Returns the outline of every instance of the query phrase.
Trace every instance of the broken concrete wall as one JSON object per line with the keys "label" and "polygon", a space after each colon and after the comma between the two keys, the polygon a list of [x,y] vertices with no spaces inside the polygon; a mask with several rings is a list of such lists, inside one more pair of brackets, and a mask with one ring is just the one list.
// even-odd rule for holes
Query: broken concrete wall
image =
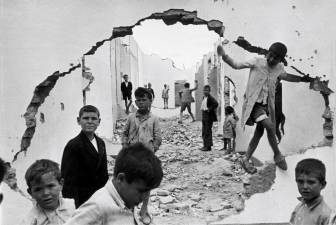
{"label": "broken concrete wall", "polygon": [[[281,41],[287,44],[290,53],[296,60],[292,62],[302,70],[313,75],[327,75],[331,89],[336,90],[335,67],[335,26],[321,26],[321,24],[330,24],[330,19],[334,17],[335,0],[319,1],[301,0],[290,3],[286,1],[273,1],[255,0],[247,2],[242,0],[230,1],[185,1],[175,0],[167,1],[159,0],[131,1],[114,0],[110,1],[86,1],[74,0],[70,2],[65,0],[40,2],[12,0],[1,2],[1,64],[0,83],[1,121],[0,136],[1,156],[10,161],[15,151],[20,149],[20,139],[26,127],[22,117],[32,97],[35,87],[48,76],[56,71],[67,71],[70,63],[78,64],[82,55],[102,44],[102,40],[110,38],[113,27],[124,26],[131,26],[139,20],[155,13],[160,13],[172,8],[178,8],[192,11],[197,10],[197,16],[205,20],[221,20],[226,27],[225,37],[232,41],[241,35],[257,45],[266,47],[275,41]],[[80,94],[76,90],[80,90],[81,73],[77,71],[60,79],[39,110],[45,114],[45,123],[38,125],[31,147],[33,158],[21,160],[22,164],[13,165],[18,169],[18,180],[23,183],[23,173],[27,167],[28,162],[43,157],[50,157],[59,162],[59,158],[53,158],[54,151],[61,151],[59,146],[64,146],[66,140],[78,132],[76,123],[72,123],[82,103]],[[283,84],[283,103],[284,113],[288,115],[285,129],[286,135],[279,146],[286,151],[297,151],[302,145],[306,146],[322,139],[322,122],[323,102],[319,93],[311,91],[307,88],[307,84]],[[51,98],[62,82],[69,86],[62,90],[57,91],[57,95],[62,94],[67,98],[57,97],[55,101],[55,110],[61,100],[66,108],[52,119],[61,127],[57,128],[48,125],[50,114],[55,112]],[[228,71],[240,90],[237,94],[241,101],[245,87],[248,71]],[[246,149],[248,139],[252,134],[252,130],[248,128],[245,132],[238,131],[237,148]],[[267,141],[264,137],[256,153],[260,158],[271,158]],[[238,47],[232,47],[232,52],[228,52],[233,58],[248,59],[251,55]],[[331,96],[331,108],[335,111],[335,97]],[[166,16],[165,20],[170,24],[176,20]],[[52,134],[51,140],[46,140],[46,134]],[[69,110],[68,105],[73,106]]]}
{"label": "broken concrete wall", "polygon": [[123,81],[123,75],[128,73],[129,79],[133,85],[133,94],[136,87],[142,83],[142,77],[140,77],[142,70],[141,65],[143,60],[142,57],[143,54],[137,43],[132,36],[125,36],[127,37],[112,39],[110,47],[110,66],[109,68],[112,81],[112,95],[113,113],[114,119],[113,123],[115,123],[115,120],[120,118],[125,115],[124,111],[125,107],[121,92],[120,86]]}
{"label": "broken concrete wall", "polygon": [[265,193],[254,194],[250,199],[246,200],[245,205],[245,210],[239,214],[227,218],[219,222],[211,223],[214,225],[236,224],[237,223],[241,224],[274,223],[284,223],[289,221],[291,213],[299,202],[297,198],[299,194],[295,180],[295,165],[301,160],[307,158],[315,158],[321,160],[326,165],[326,175],[327,185],[321,192],[326,202],[332,209],[336,209],[336,178],[334,175],[336,168],[335,162],[336,152],[331,147],[321,147],[323,148],[309,149],[306,153],[289,156],[287,160],[289,166],[288,168],[288,172],[284,172],[278,169],[276,171],[276,175],[275,182],[271,189]]}

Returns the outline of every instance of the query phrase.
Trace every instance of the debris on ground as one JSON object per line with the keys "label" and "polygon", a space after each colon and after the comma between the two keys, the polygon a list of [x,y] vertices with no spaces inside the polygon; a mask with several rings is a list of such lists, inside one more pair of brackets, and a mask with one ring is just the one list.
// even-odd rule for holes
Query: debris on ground
{"label": "debris on ground", "polygon": [[[269,176],[266,189],[270,187],[276,176],[271,174],[274,167],[265,166],[259,161],[255,159],[252,160],[255,165],[266,169],[266,173],[262,168],[257,174],[253,175],[247,174],[240,164],[240,160],[243,156],[243,153],[239,152],[228,154],[221,150],[223,146],[221,137],[214,135],[214,145],[211,152],[203,152],[198,149],[202,147],[201,126],[200,122],[191,122],[190,117],[185,116],[182,124],[178,124],[178,117],[160,119],[163,142],[157,154],[162,163],[164,176],[160,187],[151,191],[149,206],[149,211],[154,217],[154,222],[168,217],[186,216],[209,222],[220,220],[228,216],[241,212],[244,208],[244,202],[248,197],[257,192],[261,185],[258,181],[258,177]],[[116,141],[120,136],[121,132],[126,120],[119,120],[116,125]],[[108,157],[109,165],[109,169],[112,170],[114,163],[114,157]],[[214,124],[214,131],[218,129],[217,124]]]}

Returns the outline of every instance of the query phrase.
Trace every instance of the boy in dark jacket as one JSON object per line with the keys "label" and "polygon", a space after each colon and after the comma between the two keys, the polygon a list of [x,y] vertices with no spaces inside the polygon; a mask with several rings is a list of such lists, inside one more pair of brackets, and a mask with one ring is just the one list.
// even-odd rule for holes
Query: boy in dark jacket
{"label": "boy in dark jacket", "polygon": [[217,119],[216,110],[218,106],[218,103],[214,97],[210,95],[210,93],[211,89],[209,85],[205,85],[203,90],[204,94],[203,100],[201,105],[202,115],[202,129],[203,147],[199,150],[206,151],[210,151],[213,144],[212,137],[212,128],[213,122],[218,120]]}
{"label": "boy in dark jacket", "polygon": [[80,109],[77,121],[82,128],[80,134],[76,137],[69,141],[65,147],[62,158],[61,167],[61,173],[64,183],[62,193],[65,198],[74,198],[76,209],[83,203],[90,198],[93,193],[104,186],[108,179],[107,161],[105,145],[104,141],[95,134],[95,131],[100,123],[100,115],[98,109],[91,105],[86,105]]}

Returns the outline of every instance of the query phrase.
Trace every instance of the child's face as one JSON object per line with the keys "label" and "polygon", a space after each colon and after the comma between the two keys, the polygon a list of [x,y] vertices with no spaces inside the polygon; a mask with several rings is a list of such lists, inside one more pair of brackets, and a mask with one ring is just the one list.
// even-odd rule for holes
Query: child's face
{"label": "child's face", "polygon": [[130,183],[128,183],[123,173],[120,173],[117,177],[118,191],[123,200],[124,201],[127,208],[132,209],[136,206],[142,202],[149,193],[150,190],[142,179],[137,179]]}
{"label": "child's face", "polygon": [[282,58],[275,53],[276,52],[269,51],[266,56],[267,62],[270,67],[272,67],[276,65],[281,62]]}
{"label": "child's face", "polygon": [[316,197],[320,196],[321,189],[322,190],[325,186],[325,184],[322,184],[319,180],[317,175],[313,173],[309,173],[311,174],[300,174],[296,176],[296,180],[299,192],[305,201],[309,201],[314,199]]}
{"label": "child's face", "polygon": [[151,106],[152,102],[153,101],[149,99],[147,95],[146,95],[142,97],[134,97],[136,98],[135,102],[137,106],[140,109],[138,109],[140,113],[148,112]]}
{"label": "child's face", "polygon": [[79,116],[77,119],[78,124],[81,126],[83,132],[88,133],[94,133],[97,128],[98,127],[100,123],[100,119],[98,115],[98,113],[94,112],[83,112],[83,113],[80,118]]}
{"label": "child's face", "polygon": [[59,205],[59,199],[60,193],[62,189],[63,181],[58,181],[53,173],[49,173],[43,174],[40,179],[39,182],[33,181],[31,182],[30,187],[28,190],[29,194],[34,198],[39,206],[44,209],[49,210],[55,210]]}

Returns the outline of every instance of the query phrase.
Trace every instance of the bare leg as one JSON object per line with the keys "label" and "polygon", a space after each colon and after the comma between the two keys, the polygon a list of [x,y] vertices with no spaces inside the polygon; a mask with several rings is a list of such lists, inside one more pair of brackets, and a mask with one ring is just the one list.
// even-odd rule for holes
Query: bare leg
{"label": "bare leg", "polygon": [[192,114],[191,109],[190,105],[188,106],[187,107],[188,112],[192,118],[192,121],[196,121],[195,120],[193,113]]}
{"label": "bare leg", "polygon": [[274,153],[274,156],[277,157],[281,155],[281,153],[278,147],[278,146],[275,134],[273,127],[273,123],[271,122],[270,118],[266,118],[265,120],[261,121],[262,126],[263,125],[267,132],[267,135],[269,143]]}
{"label": "bare leg", "polygon": [[183,113],[183,111],[180,111],[180,117],[178,122],[181,123],[182,123]]}
{"label": "bare leg", "polygon": [[253,136],[249,144],[247,151],[245,155],[246,159],[249,160],[253,154],[257,147],[260,140],[263,135],[264,131],[264,128],[260,121],[258,122]]}

